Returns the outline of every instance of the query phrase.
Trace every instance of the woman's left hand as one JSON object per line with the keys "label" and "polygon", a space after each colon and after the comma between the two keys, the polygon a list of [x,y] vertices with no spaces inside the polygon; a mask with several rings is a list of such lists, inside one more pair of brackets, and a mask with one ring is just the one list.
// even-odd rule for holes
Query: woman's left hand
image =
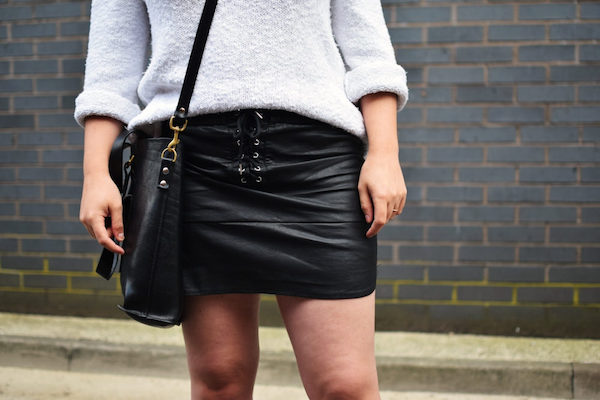
{"label": "woman's left hand", "polygon": [[361,168],[358,184],[360,203],[367,223],[372,223],[365,235],[369,238],[377,234],[384,225],[397,215],[402,213],[406,200],[407,190],[397,153],[381,153],[369,151]]}

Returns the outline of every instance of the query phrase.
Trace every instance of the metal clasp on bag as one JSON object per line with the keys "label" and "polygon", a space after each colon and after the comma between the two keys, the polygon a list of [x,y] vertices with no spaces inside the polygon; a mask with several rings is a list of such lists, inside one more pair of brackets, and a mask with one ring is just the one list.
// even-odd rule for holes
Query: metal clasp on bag
{"label": "metal clasp on bag", "polygon": [[[175,162],[177,158],[176,145],[180,142],[179,137],[179,133],[184,131],[186,129],[188,122],[187,118],[182,126],[174,125],[174,120],[175,116],[173,114],[169,121],[169,127],[173,132],[173,139],[161,153],[161,159],[171,160],[169,161]],[[168,151],[173,155],[172,158],[166,157],[165,155]],[[180,111],[186,111],[181,109]]]}

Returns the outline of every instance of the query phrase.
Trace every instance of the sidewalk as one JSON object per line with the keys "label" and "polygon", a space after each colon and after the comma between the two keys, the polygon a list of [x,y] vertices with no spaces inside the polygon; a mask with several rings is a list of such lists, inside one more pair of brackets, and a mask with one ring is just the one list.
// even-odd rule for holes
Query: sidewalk
{"label": "sidewalk", "polygon": [[[530,338],[453,334],[397,332],[376,332],[376,347],[381,391],[420,391],[473,393],[474,399],[488,397],[477,397],[476,393],[486,394],[532,396],[565,399],[600,399],[600,340]],[[65,317],[0,313],[0,366],[5,367],[82,373],[126,375],[152,377],[159,379],[187,379],[188,375],[183,340],[180,327],[166,329],[152,328],[131,320]],[[261,360],[257,380],[257,385],[284,387],[294,390],[301,387],[293,353],[287,334],[283,328],[260,327]]]}

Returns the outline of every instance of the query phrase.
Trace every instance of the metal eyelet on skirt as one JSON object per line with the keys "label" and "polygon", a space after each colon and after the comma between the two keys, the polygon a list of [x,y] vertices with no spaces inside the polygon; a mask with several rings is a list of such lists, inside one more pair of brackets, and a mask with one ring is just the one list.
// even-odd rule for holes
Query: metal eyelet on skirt
{"label": "metal eyelet on skirt", "polygon": [[260,176],[258,176],[255,181],[258,183],[260,183],[262,181],[262,177]]}
{"label": "metal eyelet on skirt", "polygon": [[253,158],[258,158],[259,157],[259,153],[258,152],[254,152],[253,154]]}

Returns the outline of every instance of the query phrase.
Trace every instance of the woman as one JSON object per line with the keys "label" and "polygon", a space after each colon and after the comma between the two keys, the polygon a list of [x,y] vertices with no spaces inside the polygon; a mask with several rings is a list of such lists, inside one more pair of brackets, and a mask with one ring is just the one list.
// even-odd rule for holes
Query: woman
{"label": "woman", "polygon": [[[213,19],[189,112],[189,125],[180,140],[185,141],[183,214],[184,218],[183,269],[186,304],[182,326],[186,347],[193,399],[251,399],[258,362],[258,313],[260,292],[274,294],[291,341],[305,388],[310,399],[379,399],[374,352],[374,324],[377,232],[404,209],[406,189],[398,158],[395,114],[404,107],[408,96],[405,71],[396,61],[379,0],[286,0],[270,1],[220,0]],[[84,178],[80,218],[92,237],[112,252],[124,253],[110,238],[123,239],[120,196],[106,169],[112,143],[124,124],[150,132],[168,119],[176,105],[203,2],[188,0],[93,0],[84,90],[76,99],[75,119],[85,128]],[[110,215],[112,226],[105,228],[104,219]],[[145,52],[151,47],[149,64]]]}

